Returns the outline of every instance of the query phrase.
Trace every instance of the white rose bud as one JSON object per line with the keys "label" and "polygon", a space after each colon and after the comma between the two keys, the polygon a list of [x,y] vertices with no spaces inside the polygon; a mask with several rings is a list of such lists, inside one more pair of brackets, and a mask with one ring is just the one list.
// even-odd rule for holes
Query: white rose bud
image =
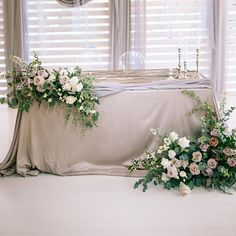
{"label": "white rose bud", "polygon": [[180,176],[184,178],[188,176],[187,175],[185,171],[181,171],[179,174]]}
{"label": "white rose bud", "polygon": [[168,152],[168,156],[171,160],[172,159],[176,156],[176,152],[172,150],[169,150]]}
{"label": "white rose bud", "polygon": [[77,99],[77,98],[73,96],[70,96],[66,97],[66,103],[69,104],[73,104]]}

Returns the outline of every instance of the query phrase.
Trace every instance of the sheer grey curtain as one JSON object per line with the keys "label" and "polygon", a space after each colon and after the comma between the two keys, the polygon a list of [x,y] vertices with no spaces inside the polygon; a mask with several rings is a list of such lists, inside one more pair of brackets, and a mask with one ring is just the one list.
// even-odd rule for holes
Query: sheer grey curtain
{"label": "sheer grey curtain", "polygon": [[25,11],[24,6],[25,0],[5,0],[3,1],[4,23],[4,35],[5,49],[4,47],[5,56],[6,70],[9,70],[13,68],[13,64],[9,57],[13,55],[25,58],[27,57],[27,51],[28,51],[26,47],[27,40],[25,36],[25,33],[27,33],[27,30],[25,22]]}
{"label": "sheer grey curtain", "polygon": [[110,14],[111,18],[110,27],[110,68],[113,69],[118,69],[119,65],[119,59],[121,55],[125,52],[130,50],[130,0],[111,0],[110,3]]}
{"label": "sheer grey curtain", "polygon": [[211,75],[213,82],[214,80],[216,94],[219,99],[220,97],[224,91],[225,87],[225,81],[226,77],[225,72],[225,53],[226,45],[225,41],[226,33],[226,7],[227,1],[217,0],[209,0],[208,3],[208,11],[210,31],[210,43],[212,50],[212,56]]}

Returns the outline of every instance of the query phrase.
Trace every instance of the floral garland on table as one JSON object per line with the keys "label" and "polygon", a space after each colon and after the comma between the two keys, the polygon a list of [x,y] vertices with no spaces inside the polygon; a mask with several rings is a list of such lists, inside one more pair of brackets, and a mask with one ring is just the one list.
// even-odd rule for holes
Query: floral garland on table
{"label": "floral garland on table", "polygon": [[157,147],[157,151],[147,151],[145,159],[132,160],[132,164],[129,168],[130,172],[140,169],[147,169],[147,175],[140,179],[135,183],[134,188],[143,185],[143,191],[147,190],[149,184],[153,182],[154,185],[163,184],[166,189],[178,188],[183,195],[187,195],[195,187],[203,186],[207,188],[216,188],[226,192],[233,187],[236,182],[236,129],[229,131],[226,123],[230,115],[235,108],[225,109],[225,99],[222,103],[220,108],[221,117],[217,118],[214,108],[205,102],[201,102],[199,98],[191,91],[184,91],[183,93],[193,98],[197,102],[197,106],[191,112],[202,111],[201,122],[201,136],[196,140],[190,140],[185,137],[181,137],[175,132],[165,135],[159,134],[158,130],[150,129],[156,139],[162,138],[162,146]]}
{"label": "floral garland on table", "polygon": [[[95,109],[96,104],[100,104],[93,91],[94,87],[93,82],[94,78],[88,75],[82,76],[81,73],[81,69],[77,66],[72,70],[64,69],[52,70],[46,69],[41,66],[41,62],[35,53],[33,62],[28,64],[18,57],[12,57],[12,61],[18,66],[11,72],[7,72],[3,76],[7,79],[8,83],[9,91],[7,95],[7,101],[9,106],[13,108],[17,108],[21,111],[28,111],[34,102],[40,104],[44,102],[51,107],[64,104],[66,105],[66,112],[65,116],[67,122],[72,114],[72,121],[76,124],[81,123],[82,128],[93,127],[97,122],[99,114]],[[1,102],[5,102],[3,98]]]}

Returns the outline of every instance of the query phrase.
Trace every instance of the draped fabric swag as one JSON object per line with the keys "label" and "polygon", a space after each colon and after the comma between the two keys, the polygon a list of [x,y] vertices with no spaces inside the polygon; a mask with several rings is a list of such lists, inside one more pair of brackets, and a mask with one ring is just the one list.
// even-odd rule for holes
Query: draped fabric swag
{"label": "draped fabric swag", "polygon": [[[147,36],[150,31],[150,23],[146,22],[148,21],[146,13],[148,0],[109,0],[109,7],[110,20],[109,25],[109,39],[108,64],[107,69],[119,69],[119,58],[124,52],[132,50],[140,52],[145,56],[150,40]],[[28,60],[29,56],[29,51],[27,17],[27,0],[3,0],[4,14],[4,32],[6,69],[12,69],[13,65],[8,56],[14,55],[22,57]],[[224,64],[225,58],[224,51],[225,39],[224,41],[225,33],[225,1],[217,0],[209,0],[208,4],[206,24],[206,28],[209,32],[209,39],[211,50],[211,79],[215,82],[215,87],[218,97],[219,97],[224,88],[225,78]],[[172,9],[170,7],[181,7],[181,5],[175,6],[175,4],[183,1],[167,1],[163,1],[164,12]],[[170,25],[169,28],[173,34],[176,29],[172,21],[167,19]],[[88,3],[81,7],[81,13],[87,5],[92,4],[93,1],[83,1]],[[39,37],[45,37],[44,32],[39,30]],[[170,16],[170,12],[163,15],[161,19]],[[156,46],[161,48],[160,42],[156,40]],[[36,13],[42,15],[42,24],[44,21],[44,13]],[[40,53],[44,53],[40,46]],[[81,23],[77,22],[75,28]],[[186,7],[190,4],[188,0]],[[89,38],[89,32],[87,32],[88,36],[84,36]],[[41,10],[36,7],[37,11]],[[165,34],[163,30],[163,38]],[[47,51],[45,55],[48,56]],[[157,57],[155,60],[159,60]],[[160,60],[164,60],[162,57]],[[151,50],[149,46],[149,51]]]}

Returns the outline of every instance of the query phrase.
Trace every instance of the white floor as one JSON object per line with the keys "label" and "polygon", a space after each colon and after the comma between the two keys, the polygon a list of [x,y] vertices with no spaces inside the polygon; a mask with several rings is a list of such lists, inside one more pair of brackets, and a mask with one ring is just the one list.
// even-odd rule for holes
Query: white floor
{"label": "white floor", "polygon": [[[39,176],[26,178],[15,176],[0,178],[0,236],[97,236],[124,236],[128,235],[147,236],[151,235],[156,236],[177,235],[186,236],[204,235],[211,236],[236,236],[236,192],[232,195],[228,195],[215,191],[210,192],[202,189],[194,190],[189,197],[183,197],[176,191],[168,191],[160,187],[152,187],[144,194],[140,189],[132,190],[135,178],[100,176],[82,176],[64,177],[43,174]],[[0,161],[5,155],[10,144],[15,117],[15,111],[9,109],[5,106],[0,106]],[[236,126],[236,113],[230,121],[231,127]],[[231,98],[230,104],[236,105],[236,98]]]}

